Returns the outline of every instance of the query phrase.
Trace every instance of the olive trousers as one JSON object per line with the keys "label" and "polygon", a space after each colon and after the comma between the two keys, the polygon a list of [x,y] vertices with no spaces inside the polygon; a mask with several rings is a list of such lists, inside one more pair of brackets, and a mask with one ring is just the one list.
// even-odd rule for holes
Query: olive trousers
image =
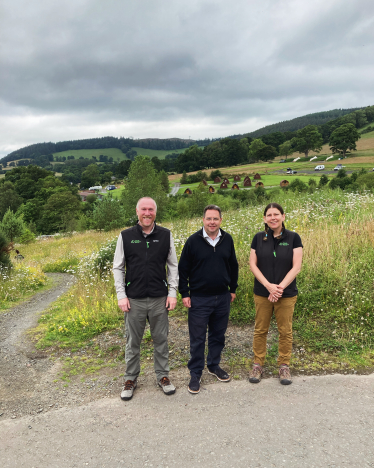
{"label": "olive trousers", "polygon": [[297,298],[297,296],[286,298],[281,298],[275,303],[271,302],[265,297],[254,295],[255,308],[256,312],[254,336],[253,342],[254,362],[263,366],[265,360],[267,336],[273,312],[276,319],[279,334],[278,357],[278,365],[285,364],[289,365],[292,351],[292,322],[293,314]]}
{"label": "olive trousers", "polygon": [[154,368],[158,382],[164,377],[168,377],[169,371],[168,357],[169,359],[168,340],[169,325],[168,318],[168,311],[166,308],[166,296],[164,297],[137,299],[129,299],[131,308],[129,312],[124,312],[126,331],[126,342],[125,355],[126,367],[125,380],[133,380],[138,377],[140,370],[140,347],[144,332],[147,319],[150,325],[150,329],[154,347]]}

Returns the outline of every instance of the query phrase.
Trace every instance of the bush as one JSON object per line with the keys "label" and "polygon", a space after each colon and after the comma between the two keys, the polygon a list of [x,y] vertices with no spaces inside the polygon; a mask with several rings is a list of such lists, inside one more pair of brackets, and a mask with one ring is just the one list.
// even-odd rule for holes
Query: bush
{"label": "bush", "polygon": [[289,184],[288,189],[294,192],[305,192],[309,189],[308,188],[307,184],[300,180],[301,179],[296,178]]}
{"label": "bush", "polygon": [[21,244],[27,244],[35,241],[35,235],[29,228],[25,228],[21,235],[20,234],[19,240]]}
{"label": "bush", "polygon": [[93,221],[94,227],[98,230],[110,231],[110,230],[123,227],[125,224],[125,212],[119,201],[115,199],[109,194],[108,196],[104,198],[101,202],[95,205],[93,213]]}
{"label": "bush", "polygon": [[12,251],[12,245],[7,239],[4,234],[0,231],[0,266],[6,267],[10,267],[11,266],[10,255],[9,256],[11,249]]}
{"label": "bush", "polygon": [[360,175],[357,177],[357,181],[356,181],[359,186],[363,188],[365,187],[368,189],[373,191],[374,189],[374,172],[371,173]]}
{"label": "bush", "polygon": [[214,179],[217,177],[221,177],[222,179],[222,172],[219,169],[211,171],[209,178],[209,180],[214,181]]}

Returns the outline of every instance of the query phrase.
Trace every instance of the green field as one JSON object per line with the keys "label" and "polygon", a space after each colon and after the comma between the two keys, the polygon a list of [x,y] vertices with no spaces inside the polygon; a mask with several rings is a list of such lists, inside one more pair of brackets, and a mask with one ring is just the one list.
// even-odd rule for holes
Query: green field
{"label": "green field", "polygon": [[119,185],[117,189],[109,191],[108,194],[109,192],[112,196],[112,197],[117,199],[120,198],[121,194],[124,189],[125,186],[123,185]]}
{"label": "green field", "polygon": [[[104,148],[100,149],[93,149],[71,150],[55,153],[52,154],[55,156],[63,156],[67,157],[73,155],[78,160],[80,156],[86,159],[91,159],[93,155],[99,160],[99,155],[105,155],[109,157],[113,157],[113,160],[118,162],[128,159],[124,153],[120,149],[116,148]],[[161,150],[147,149],[139,147],[133,147],[132,149],[136,151],[138,155],[142,155],[152,157],[156,156],[160,159],[164,159],[166,155],[173,153],[183,153],[187,148],[176,150]]]}
{"label": "green field", "polygon": [[77,160],[81,157],[87,159],[91,159],[92,156],[95,156],[99,160],[99,155],[105,155],[109,157],[113,157],[113,161],[120,161],[128,159],[124,153],[120,149],[116,148],[103,148],[101,149],[89,149],[75,150],[71,150],[55,153],[53,153],[53,156],[63,156],[67,157],[73,155]]}
{"label": "green field", "polygon": [[174,153],[183,153],[187,148],[172,150],[161,150],[147,149],[139,147],[132,147],[133,150],[137,151],[138,155],[148,156],[151,158],[155,156],[156,156],[160,159],[164,159],[166,155]]}

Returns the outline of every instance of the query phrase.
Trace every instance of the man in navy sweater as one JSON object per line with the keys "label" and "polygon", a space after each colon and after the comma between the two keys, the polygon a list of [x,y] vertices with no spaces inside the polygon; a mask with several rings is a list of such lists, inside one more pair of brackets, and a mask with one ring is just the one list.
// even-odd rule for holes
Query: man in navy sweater
{"label": "man in navy sweater", "polygon": [[191,357],[188,364],[191,376],[188,391],[193,394],[199,393],[201,377],[205,362],[204,355],[207,326],[208,328],[208,348],[207,365],[209,373],[216,376],[219,381],[228,382],[231,377],[219,365],[225,342],[225,333],[227,328],[231,303],[235,299],[238,279],[238,267],[233,240],[231,236],[220,228],[222,221],[221,209],[215,205],[209,205],[204,209],[203,222],[203,228],[188,238],[182,252],[179,263],[179,290],[182,296],[184,306],[189,308],[188,319]]}

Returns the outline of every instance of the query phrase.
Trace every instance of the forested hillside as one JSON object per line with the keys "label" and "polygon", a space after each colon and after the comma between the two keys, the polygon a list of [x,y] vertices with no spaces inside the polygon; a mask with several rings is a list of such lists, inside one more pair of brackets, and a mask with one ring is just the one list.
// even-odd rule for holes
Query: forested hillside
{"label": "forested hillside", "polygon": [[24,159],[30,159],[40,165],[39,159],[46,159],[53,162],[52,154],[56,153],[75,150],[87,150],[102,149],[117,148],[130,159],[133,160],[137,153],[133,148],[134,147],[149,149],[169,151],[171,154],[175,150],[186,148],[195,144],[202,146],[207,145],[213,141],[209,139],[201,140],[188,140],[176,138],[167,139],[147,138],[148,139],[119,138],[107,136],[99,138],[65,141],[54,143],[50,142],[33,144],[22,148],[12,152],[0,160],[1,163]]}
{"label": "forested hillside", "polygon": [[320,126],[330,121],[351,113],[357,110],[364,109],[362,108],[353,108],[349,109],[337,109],[309,114],[289,120],[280,122],[266,126],[255,131],[242,135],[248,137],[257,138],[270,133],[279,132],[293,132],[303,128],[308,125],[315,125]]}

